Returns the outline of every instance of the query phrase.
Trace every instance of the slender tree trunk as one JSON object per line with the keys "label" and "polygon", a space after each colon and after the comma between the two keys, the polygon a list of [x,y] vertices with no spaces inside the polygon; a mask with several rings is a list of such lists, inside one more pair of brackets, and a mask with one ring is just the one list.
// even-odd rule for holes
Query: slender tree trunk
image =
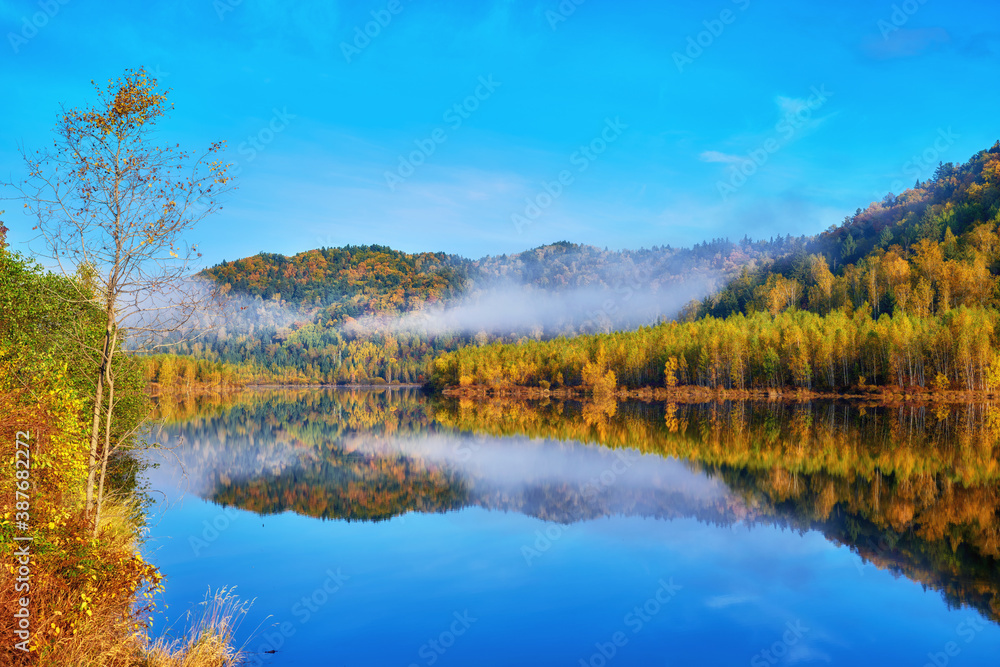
{"label": "slender tree trunk", "polygon": [[113,330],[112,313],[108,309],[106,320],[106,328],[96,382],[94,398],[95,402],[93,415],[86,494],[86,513],[89,518],[93,510],[94,502],[95,479],[97,470],[98,447],[100,436],[100,418],[103,401],[104,384],[110,362],[110,351],[112,343]]}
{"label": "slender tree trunk", "polygon": [[105,420],[104,445],[101,457],[101,469],[97,492],[93,536],[97,537],[99,529],[104,497],[104,487],[108,462],[111,451],[111,432],[114,404],[114,382],[109,372],[105,379],[108,389],[108,400]]}

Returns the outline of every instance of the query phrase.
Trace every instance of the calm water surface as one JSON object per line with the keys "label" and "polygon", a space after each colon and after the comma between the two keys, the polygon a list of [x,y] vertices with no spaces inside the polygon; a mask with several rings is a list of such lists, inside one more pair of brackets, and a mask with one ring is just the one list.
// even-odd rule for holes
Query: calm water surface
{"label": "calm water surface", "polygon": [[148,553],[166,576],[166,608],[157,630],[168,634],[184,628],[183,612],[203,600],[208,587],[236,586],[241,597],[256,600],[240,630],[252,665],[592,665],[1000,665],[1000,513],[999,416],[983,406],[931,410],[761,404],[682,405],[474,402],[431,399],[414,390],[375,392],[331,391],[246,394],[228,403],[164,406],[163,455],[147,476],[159,499],[153,513]]}

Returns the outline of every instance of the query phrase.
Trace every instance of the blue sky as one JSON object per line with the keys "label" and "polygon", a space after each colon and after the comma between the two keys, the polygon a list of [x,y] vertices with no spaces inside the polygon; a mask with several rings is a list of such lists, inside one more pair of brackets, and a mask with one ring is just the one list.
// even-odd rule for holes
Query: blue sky
{"label": "blue sky", "polygon": [[[38,147],[50,140],[57,110],[92,100],[90,81],[119,76],[127,67],[146,66],[169,88],[177,110],[161,130],[163,139],[193,149],[224,138],[240,171],[239,184],[222,213],[202,223],[190,240],[199,243],[209,264],[266,251],[290,254],[315,247],[378,243],[409,251],[446,251],[472,256],[515,252],[560,239],[614,248],[688,245],[711,237],[817,233],[892,189],[930,175],[938,160],[963,161],[1000,138],[1000,86],[1000,7],[994,2],[924,0],[823,3],[747,0],[688,3],[645,1],[411,0],[331,1],[212,0],[162,3],[4,0],[0,4],[3,42],[0,46],[0,171],[5,179],[22,175],[16,146]],[[9,201],[7,220],[14,243],[28,239],[30,224]]]}

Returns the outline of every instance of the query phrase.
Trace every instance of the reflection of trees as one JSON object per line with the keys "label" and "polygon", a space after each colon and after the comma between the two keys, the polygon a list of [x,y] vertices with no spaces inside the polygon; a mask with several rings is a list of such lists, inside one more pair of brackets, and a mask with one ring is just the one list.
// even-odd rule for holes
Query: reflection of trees
{"label": "reflection of trees", "polygon": [[[743,521],[819,530],[835,543],[847,545],[869,562],[941,591],[950,604],[970,604],[992,619],[1000,621],[1000,474],[996,409],[979,405],[931,410],[916,408],[866,408],[837,404],[800,405],[733,403],[664,406],[637,402],[595,405],[572,402],[442,401],[431,406],[419,393],[405,392],[349,392],[254,396],[207,417],[205,412],[178,429],[188,440],[183,456],[188,466],[217,469],[205,491],[213,500],[264,513],[288,511],[325,518],[378,520],[409,511],[440,512],[474,505],[565,522],[618,514],[662,518],[689,517],[720,525]],[[633,449],[686,461],[688,466],[723,481],[731,494],[699,500],[678,489],[616,485],[593,492],[574,481],[543,479],[515,491],[480,477],[460,475],[446,465],[375,444],[391,436],[417,436],[434,432],[486,436],[525,436]],[[242,468],[218,453],[233,435],[255,442],[253,464],[234,476],[227,471]],[[277,442],[295,455],[269,467],[265,450]],[[247,449],[234,440],[233,461]]]}
{"label": "reflection of trees", "polygon": [[846,545],[877,566],[891,569],[943,592],[950,604],[970,604],[994,620],[1000,620],[1000,467],[998,463],[998,410],[991,406],[963,406],[932,411],[920,408],[865,408],[836,404],[799,405],[736,403],[685,405],[622,404],[595,423],[593,409],[573,404],[449,401],[437,406],[436,418],[452,427],[496,435],[522,433],[535,437],[569,438],[614,447],[630,447],[686,460],[703,467],[708,474],[719,477],[753,509],[748,519],[786,523],[800,529],[817,528],[833,541]]}
{"label": "reflection of trees", "polygon": [[819,530],[833,542],[847,546],[860,555],[865,561],[941,591],[950,605],[972,605],[989,618],[1000,621],[1000,565],[998,561],[998,508],[1000,504],[996,484],[967,488],[925,475],[915,480],[903,480],[877,475],[874,480],[841,478],[822,473],[795,476],[780,470],[752,472],[746,469],[716,468],[710,472],[719,475],[735,493],[755,504],[764,520],[780,520],[796,528]]}
{"label": "reflection of trees", "polygon": [[846,477],[859,475],[869,480],[878,473],[913,478],[922,474],[941,474],[954,483],[969,485],[1000,481],[1000,409],[979,406],[945,407],[940,413],[922,408],[862,408],[830,403],[800,405],[736,403],[681,405],[674,404],[620,403],[616,410],[600,409],[575,402],[533,402],[496,399],[481,402],[462,399],[437,403],[434,417],[439,423],[453,428],[496,436],[522,434],[599,444],[609,447],[627,447],[710,465],[772,470],[777,468],[792,473],[825,472]]}
{"label": "reflection of trees", "polygon": [[329,450],[323,459],[306,459],[294,468],[286,469],[273,476],[242,480],[220,481],[212,494],[212,501],[264,514],[276,513],[290,510],[300,514],[327,519],[364,520],[379,521],[411,511],[438,512],[461,508],[469,503],[462,481],[444,470],[428,468],[418,461],[402,457],[393,458],[352,454],[339,450]]}
{"label": "reflection of trees", "polygon": [[386,389],[382,390],[344,390],[328,391],[306,390],[247,391],[231,395],[175,395],[157,397],[157,415],[174,439],[217,441],[231,435],[278,438],[283,441],[294,440],[302,444],[316,446],[355,432],[373,432],[391,435],[397,432],[412,433],[427,432],[432,422],[429,407],[418,389]]}

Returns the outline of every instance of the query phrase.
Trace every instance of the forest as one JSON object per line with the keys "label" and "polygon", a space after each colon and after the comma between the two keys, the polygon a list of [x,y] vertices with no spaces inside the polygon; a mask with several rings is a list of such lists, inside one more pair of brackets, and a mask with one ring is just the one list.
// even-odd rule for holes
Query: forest
{"label": "forest", "polygon": [[897,196],[889,196],[813,239],[791,239],[789,250],[781,257],[745,267],[722,291],[691,307],[676,321],[633,331],[461,348],[434,360],[430,381],[435,387],[482,385],[488,386],[587,387],[604,393],[623,388],[695,386],[732,389],[775,388],[840,391],[878,386],[917,390],[991,391],[1000,387],[1000,345],[997,328],[997,275],[1000,267],[1000,142],[963,165],[941,164],[934,178]]}
{"label": "forest", "polygon": [[[382,246],[323,248],[288,257],[266,253],[208,268],[201,274],[220,289],[227,303],[215,329],[197,337],[182,337],[169,350],[179,355],[171,365],[185,368],[184,356],[216,364],[239,384],[250,378],[257,384],[339,384],[426,383],[430,362],[444,352],[493,341],[513,342],[619,328],[625,324],[613,308],[602,308],[599,317],[581,311],[574,320],[555,327],[542,323],[528,328],[497,331],[481,329],[431,333],[391,326],[396,316],[461,303],[461,299],[511,287],[558,295],[576,289],[603,290],[612,301],[626,302],[641,290],[654,294],[693,281],[720,288],[742,268],[785,254],[799,242],[789,237],[757,242],[745,238],[737,244],[721,238],[683,250],[666,246],[636,251],[612,251],[562,242],[511,255],[485,257],[475,261],[438,253],[407,254]],[[207,366],[198,366],[198,380],[178,381],[168,365],[165,382],[158,379],[163,356],[149,363],[149,378],[163,386],[187,387],[208,380]]]}
{"label": "forest", "polygon": [[470,262],[459,257],[436,253],[405,254],[381,245],[313,249],[291,257],[266,253],[232,262],[223,262],[202,272],[203,276],[222,286],[224,290],[291,304],[303,312],[319,308],[315,321],[322,325],[337,324],[372,313],[407,311],[448,298],[462,290],[468,275]]}

